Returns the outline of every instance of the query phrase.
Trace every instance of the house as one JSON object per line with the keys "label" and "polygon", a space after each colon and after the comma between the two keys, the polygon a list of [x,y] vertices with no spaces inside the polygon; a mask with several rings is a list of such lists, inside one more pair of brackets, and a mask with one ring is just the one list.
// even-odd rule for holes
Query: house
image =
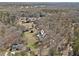
{"label": "house", "polygon": [[25,17],[20,17],[19,20],[21,22],[26,22],[27,20],[27,18]]}
{"label": "house", "polygon": [[45,30],[41,30],[41,32],[40,32],[43,38],[46,34],[44,31]]}
{"label": "house", "polygon": [[35,17],[30,17],[27,19],[31,22],[36,21],[38,19]]}
{"label": "house", "polygon": [[40,30],[42,31],[38,32],[37,37],[40,39],[38,40],[43,40],[46,34],[44,31],[45,30]]}
{"label": "house", "polygon": [[25,45],[21,44],[16,43],[18,44],[13,44],[11,47],[11,51],[13,51],[24,50],[24,48],[23,50],[24,46]]}

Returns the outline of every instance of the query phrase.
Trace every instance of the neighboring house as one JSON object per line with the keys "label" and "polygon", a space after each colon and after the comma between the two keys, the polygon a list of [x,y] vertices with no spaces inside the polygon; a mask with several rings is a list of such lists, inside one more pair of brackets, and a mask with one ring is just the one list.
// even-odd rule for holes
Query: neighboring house
{"label": "neighboring house", "polygon": [[23,47],[24,49],[24,45],[22,44],[16,43],[18,44],[13,44],[11,47],[11,51],[13,51],[24,50]]}

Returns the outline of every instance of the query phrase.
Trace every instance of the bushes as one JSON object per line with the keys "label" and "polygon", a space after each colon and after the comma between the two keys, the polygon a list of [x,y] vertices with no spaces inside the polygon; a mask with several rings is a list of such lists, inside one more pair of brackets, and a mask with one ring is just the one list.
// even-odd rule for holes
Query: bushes
{"label": "bushes", "polygon": [[15,22],[15,18],[16,18],[14,14],[10,14],[9,12],[4,11],[0,11],[0,21],[4,23],[5,24],[7,24],[14,25],[16,21]]}
{"label": "bushes", "polygon": [[51,50],[50,48],[49,55],[54,56],[60,56],[62,54],[60,52],[53,48]]}
{"label": "bushes", "polygon": [[73,42],[73,51],[74,55],[79,55],[79,32],[78,28],[75,28],[74,34],[75,36]]}
{"label": "bushes", "polygon": [[79,36],[77,37],[75,37],[77,38],[73,40],[74,44],[73,42],[73,51],[74,55],[79,55]]}

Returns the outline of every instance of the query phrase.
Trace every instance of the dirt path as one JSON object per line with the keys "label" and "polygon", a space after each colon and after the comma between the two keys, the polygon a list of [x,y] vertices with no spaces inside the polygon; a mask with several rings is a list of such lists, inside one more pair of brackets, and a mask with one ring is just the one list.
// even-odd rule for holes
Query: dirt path
{"label": "dirt path", "polygon": [[11,49],[7,49],[7,50],[4,55],[4,56],[8,56],[9,50]]}

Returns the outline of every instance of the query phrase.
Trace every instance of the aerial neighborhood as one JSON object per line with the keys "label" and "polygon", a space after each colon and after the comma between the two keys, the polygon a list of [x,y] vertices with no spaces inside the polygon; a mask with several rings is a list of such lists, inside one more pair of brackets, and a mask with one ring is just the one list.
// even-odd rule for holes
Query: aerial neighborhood
{"label": "aerial neighborhood", "polygon": [[63,3],[39,3],[41,2],[37,3],[26,3],[22,2],[10,3],[6,2],[8,3],[4,3],[0,4],[0,56],[78,56],[79,54],[79,7],[77,7],[79,4],[77,3],[64,3],[64,6]]}

